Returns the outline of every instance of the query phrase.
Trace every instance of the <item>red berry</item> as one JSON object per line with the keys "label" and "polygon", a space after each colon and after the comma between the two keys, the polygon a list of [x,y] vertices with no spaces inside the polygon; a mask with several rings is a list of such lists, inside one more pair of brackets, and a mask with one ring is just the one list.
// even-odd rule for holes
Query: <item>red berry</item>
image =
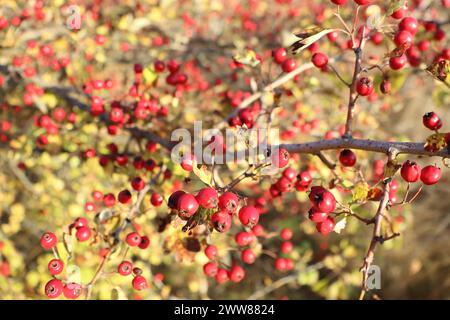
{"label": "red berry", "polygon": [[57,242],[57,238],[55,234],[51,232],[46,232],[41,236],[40,243],[42,248],[47,249],[51,249],[56,246]]}
{"label": "red berry", "polygon": [[408,160],[403,163],[401,170],[401,175],[406,182],[416,182],[420,178],[421,172],[421,167],[416,163]]}
{"label": "red berry", "polygon": [[118,198],[119,202],[123,204],[127,204],[131,202],[132,196],[131,192],[129,190],[125,189],[126,190],[122,190],[118,195]]}
{"label": "red berry", "polygon": [[310,214],[308,216],[310,220],[316,223],[322,222],[326,220],[328,216],[328,213],[319,211],[314,208],[311,208],[308,213]]}
{"label": "red berry", "polygon": [[229,277],[232,282],[238,283],[243,280],[245,276],[245,272],[243,268],[239,266],[235,265],[233,265],[230,270],[229,273]]}
{"label": "red berry", "polygon": [[141,242],[141,236],[136,232],[130,232],[126,237],[126,241],[129,246],[133,247],[138,246]]}
{"label": "red berry", "polygon": [[366,5],[370,4],[371,0],[354,0],[356,4],[357,3],[359,5]]}
{"label": "red berry", "polygon": [[335,223],[333,218],[328,217],[325,221],[318,223],[317,223],[316,227],[318,232],[319,232],[323,235],[327,235],[333,231],[334,229]]}
{"label": "red berry", "polygon": [[442,175],[441,169],[435,166],[433,166],[429,165],[429,166],[424,167],[421,172],[420,178],[422,182],[426,185],[432,185],[437,183],[440,179]]}
{"label": "red berry", "polygon": [[79,228],[78,228],[76,232],[76,238],[81,242],[87,241],[91,236],[91,231],[89,227],[84,226]]}
{"label": "red berry", "polygon": [[133,270],[133,264],[129,261],[122,261],[118,266],[118,273],[123,276],[126,276],[131,274]]}
{"label": "red berry", "polygon": [[145,188],[145,183],[143,179],[139,177],[135,177],[131,182],[132,188],[136,191],[140,191]]}
{"label": "red berry", "polygon": [[406,65],[407,59],[406,55],[403,54],[403,55],[395,57],[391,57],[389,61],[389,66],[390,64],[391,69],[395,70],[399,70],[403,68]]}
{"label": "red berry", "polygon": [[76,299],[80,296],[82,292],[82,288],[80,284],[71,282],[64,285],[63,292],[64,296],[68,299]]}
{"label": "red berry", "polygon": [[218,196],[217,192],[214,188],[208,187],[207,187],[200,190],[195,198],[197,200],[198,204],[204,208],[211,209],[217,207],[218,201]]}
{"label": "red berry", "polygon": [[331,2],[337,5],[345,5],[347,1],[348,0],[331,0]]}
{"label": "red berry", "polygon": [[217,257],[218,253],[218,250],[216,246],[212,245],[208,245],[205,249],[204,252],[206,256],[207,256],[209,260],[213,260]]}
{"label": "red berry", "polygon": [[225,192],[219,197],[218,202],[219,209],[223,211],[227,212],[230,214],[234,214],[236,211],[238,207],[239,201],[239,199],[237,195],[231,192]]}
{"label": "red berry", "polygon": [[188,154],[183,157],[183,158],[180,165],[184,170],[189,172],[193,170],[193,166],[195,162],[195,156],[190,154]]}
{"label": "red berry", "polygon": [[81,217],[77,218],[74,222],[74,227],[77,229],[82,227],[86,227],[88,224],[88,223],[87,219],[83,217]]}
{"label": "red berry", "polygon": [[85,211],[88,212],[94,212],[96,209],[96,205],[92,202],[86,202],[85,207]]}
{"label": "red berry", "polygon": [[150,245],[150,239],[146,236],[142,236],[139,245],[138,245],[140,249],[147,249]]}
{"label": "red berry", "polygon": [[275,261],[275,266],[276,270],[281,271],[285,271],[286,269],[286,259],[282,258],[277,258]]}
{"label": "red berry", "polygon": [[171,194],[171,195],[168,200],[168,204],[169,208],[173,209],[177,209],[178,203],[179,198],[183,195],[187,193],[181,190],[178,190]]}
{"label": "red berry", "polygon": [[227,270],[220,268],[217,270],[217,274],[215,276],[215,280],[220,284],[227,282],[229,279],[229,278]]}
{"label": "red berry", "polygon": [[404,17],[399,24],[399,29],[409,31],[413,36],[418,30],[418,23],[416,19],[412,17]]}
{"label": "red berry", "polygon": [[291,58],[287,58],[282,64],[282,70],[287,73],[288,73],[296,69],[296,65],[297,67],[295,60]]}
{"label": "red berry", "polygon": [[198,209],[199,205],[198,201],[196,199],[193,195],[189,194],[184,194],[179,197],[177,205],[177,208],[180,214],[185,217],[190,217],[196,213]]}
{"label": "red berry", "polygon": [[164,200],[164,198],[159,194],[154,192],[151,196],[151,204],[156,207],[160,207]]}
{"label": "red berry", "polygon": [[322,68],[328,64],[328,57],[326,54],[319,52],[317,52],[313,54],[312,59],[312,63],[318,68]]}
{"label": "red berry", "polygon": [[309,196],[314,208],[318,211],[329,213],[333,211],[335,209],[336,205],[336,201],[334,195],[330,192],[323,188],[321,189],[317,189],[317,187],[313,187]]}
{"label": "red berry", "polygon": [[286,60],[287,56],[287,52],[285,48],[279,48],[273,52],[273,56],[275,63],[280,64],[284,62]]}
{"label": "red berry", "polygon": [[240,209],[238,216],[240,221],[243,225],[251,227],[257,224],[259,220],[259,213],[257,209],[255,207],[251,206],[245,206]]}
{"label": "red berry", "polygon": [[409,31],[405,30],[401,30],[396,34],[394,38],[394,42],[397,46],[398,47],[402,47],[409,48],[411,45],[413,41],[413,36]]}
{"label": "red berry", "polygon": [[431,130],[439,130],[442,126],[442,122],[438,115],[436,113],[432,112],[427,112],[423,117],[423,122],[424,126]]}
{"label": "red berry", "polygon": [[132,281],[132,285],[134,289],[140,291],[145,289],[148,288],[148,284],[146,279],[142,276],[140,275],[138,275],[134,277]]}
{"label": "red berry", "polygon": [[380,91],[384,94],[389,94],[391,90],[391,82],[387,79],[383,79],[381,83],[380,84]]}
{"label": "red berry", "polygon": [[346,167],[353,167],[355,164],[357,159],[355,153],[352,151],[348,149],[345,149],[341,151],[339,156],[339,160],[342,165]]}
{"label": "red berry", "polygon": [[281,168],[285,167],[289,162],[289,160],[290,156],[288,151],[283,148],[279,148],[272,154],[271,158],[272,162],[276,167]]}
{"label": "red berry", "polygon": [[287,254],[291,252],[293,248],[293,246],[292,242],[288,241],[284,242],[283,242],[280,248],[280,251],[285,254]]}
{"label": "red berry", "polygon": [[54,276],[59,274],[63,271],[64,267],[64,263],[59,259],[53,259],[49,261],[48,265],[48,269],[50,273]]}
{"label": "red berry", "polygon": [[240,246],[246,246],[253,242],[255,238],[254,237],[253,233],[242,231],[235,235],[235,239],[236,243]]}
{"label": "red berry", "polygon": [[241,256],[242,261],[247,264],[252,264],[255,262],[256,258],[256,254],[250,249],[246,249],[242,251]]}
{"label": "red berry", "polygon": [[280,235],[281,237],[281,239],[286,241],[291,239],[293,235],[292,230],[288,228],[284,228],[284,230],[283,228]]}
{"label": "red berry", "polygon": [[156,72],[163,72],[165,68],[165,65],[163,61],[158,60],[154,62],[154,68]]}
{"label": "red berry", "polygon": [[116,201],[115,196],[111,193],[107,194],[106,194],[103,199],[103,202],[106,207],[111,207],[115,205]]}
{"label": "red berry", "polygon": [[361,77],[363,78],[360,78],[356,85],[356,90],[360,96],[366,96],[370,95],[373,91],[374,87],[372,80],[366,77]]}
{"label": "red berry", "polygon": [[209,277],[215,277],[218,271],[218,267],[216,263],[212,262],[208,262],[203,266],[203,270],[206,276]]}
{"label": "red berry", "polygon": [[283,172],[283,177],[284,177],[290,181],[294,181],[296,177],[296,172],[293,168],[287,167]]}
{"label": "red berry", "polygon": [[45,293],[47,297],[53,299],[59,297],[63,292],[63,284],[60,280],[56,279],[52,279],[46,283],[45,288]]}
{"label": "red berry", "polygon": [[231,216],[226,212],[221,211],[214,213],[211,217],[211,223],[215,230],[219,232],[224,232],[228,231],[231,227],[232,221]]}

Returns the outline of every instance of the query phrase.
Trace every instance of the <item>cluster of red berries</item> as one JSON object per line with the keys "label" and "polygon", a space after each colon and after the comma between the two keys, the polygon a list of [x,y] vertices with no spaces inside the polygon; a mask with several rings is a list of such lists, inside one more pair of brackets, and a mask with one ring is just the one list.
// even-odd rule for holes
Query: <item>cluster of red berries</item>
{"label": "cluster of red berries", "polygon": [[320,186],[313,186],[310,191],[309,196],[310,201],[312,206],[308,212],[310,220],[316,223],[317,231],[321,233],[322,235],[326,235],[330,233],[334,230],[335,222],[333,218],[328,215],[336,209],[336,200],[333,194],[325,188]]}
{"label": "cluster of red berries", "polygon": [[417,182],[420,179],[423,184],[428,185],[432,185],[437,183],[440,179],[442,175],[441,169],[436,166],[431,165],[427,166],[422,169],[418,163],[408,160],[403,163],[400,173],[402,177],[406,182],[411,183]]}
{"label": "cluster of red berries", "polygon": [[245,278],[245,271],[242,267],[235,263],[231,266],[228,270],[219,266],[220,265],[217,246],[212,245],[208,245],[204,251],[206,255],[210,261],[203,266],[203,270],[204,274],[208,277],[215,278],[216,282],[220,284],[226,283],[229,280],[233,282],[238,283]]}
{"label": "cluster of red berries", "polygon": [[309,171],[306,170],[299,173],[299,175],[293,168],[289,167],[283,171],[282,175],[275,183],[271,185],[269,191],[272,197],[276,197],[280,196],[284,193],[291,191],[294,186],[296,190],[301,192],[306,191],[309,187],[312,181],[312,177]]}
{"label": "cluster of red berries", "polygon": [[[293,249],[293,245],[291,241],[293,234],[292,230],[288,228],[285,228],[281,230],[280,236],[283,241],[281,244],[280,249],[281,254],[286,255],[290,254],[291,253]],[[283,257],[278,256],[275,260],[275,269],[283,272],[292,270],[294,266],[293,261],[291,258]]]}
{"label": "cluster of red berries", "polygon": [[149,284],[146,279],[142,275],[142,270],[133,266],[132,262],[125,260],[118,265],[117,270],[118,273],[123,276],[127,276],[131,274],[133,275],[132,284],[133,288],[136,290],[140,291],[148,288]]}

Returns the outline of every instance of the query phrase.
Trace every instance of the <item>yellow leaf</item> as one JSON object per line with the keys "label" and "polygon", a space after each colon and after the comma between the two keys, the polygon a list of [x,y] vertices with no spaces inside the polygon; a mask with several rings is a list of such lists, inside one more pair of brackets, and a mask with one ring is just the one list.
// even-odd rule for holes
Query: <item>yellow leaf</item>
{"label": "yellow leaf", "polygon": [[360,182],[356,184],[353,190],[353,193],[352,200],[355,202],[361,201],[366,199],[368,195],[369,189],[369,187],[367,183],[365,182]]}
{"label": "yellow leaf", "polygon": [[196,162],[193,167],[193,171],[196,176],[203,182],[209,186],[212,180],[212,175],[205,165],[203,165],[199,168],[198,169]]}

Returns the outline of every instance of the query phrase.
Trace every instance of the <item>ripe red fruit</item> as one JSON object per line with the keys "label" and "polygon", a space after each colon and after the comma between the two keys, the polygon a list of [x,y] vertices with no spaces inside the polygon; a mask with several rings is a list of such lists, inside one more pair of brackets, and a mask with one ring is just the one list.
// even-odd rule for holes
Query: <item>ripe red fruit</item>
{"label": "ripe red fruit", "polygon": [[289,153],[286,149],[282,148],[278,148],[272,154],[271,158],[272,164],[279,168],[283,168],[284,167],[289,163],[289,159],[290,157]]}
{"label": "ripe red fruit", "polygon": [[275,261],[275,266],[276,270],[281,271],[285,271],[286,269],[286,259],[282,258],[277,258]]}
{"label": "ripe red fruit", "polygon": [[235,239],[236,243],[240,246],[246,246],[253,242],[255,238],[254,237],[253,233],[248,232],[244,231],[241,231],[235,235]]}
{"label": "ripe red fruit", "polygon": [[181,190],[178,190],[171,194],[171,195],[168,200],[168,204],[169,208],[173,209],[177,209],[178,203],[179,198],[183,195],[187,193]]}
{"label": "ripe red fruit", "polygon": [[48,298],[53,299],[54,299],[60,296],[63,292],[63,284],[60,280],[56,279],[52,279],[46,283],[45,288],[45,293]]}
{"label": "ripe red fruit", "polygon": [[252,264],[255,262],[256,258],[256,254],[250,249],[246,249],[241,252],[241,258],[244,263],[248,264]]}
{"label": "ripe red fruit", "polygon": [[211,217],[211,223],[215,230],[219,232],[224,232],[228,231],[231,227],[232,221],[231,216],[226,212],[221,211],[214,213]]}
{"label": "ripe red fruit", "polygon": [[215,276],[215,280],[220,284],[227,282],[229,279],[228,273],[226,269],[219,268],[217,271],[217,274]]}
{"label": "ripe red fruit", "polygon": [[279,48],[276,50],[272,52],[274,53],[272,53],[275,63],[280,64],[284,62],[286,60],[287,56],[287,52],[285,48]]}
{"label": "ripe red fruit", "polygon": [[224,192],[218,199],[218,205],[220,210],[227,212],[230,214],[234,214],[236,211],[238,207],[239,201],[239,199],[237,195],[231,192]]}
{"label": "ripe red fruit", "polygon": [[136,232],[130,232],[126,237],[126,242],[129,246],[133,247],[138,246],[141,242],[141,236]]}
{"label": "ripe red fruit", "polygon": [[438,115],[434,112],[427,112],[423,117],[423,122],[424,126],[431,130],[439,130],[442,126],[442,122]]}
{"label": "ripe red fruit", "polygon": [[403,179],[407,182],[417,182],[420,177],[421,171],[421,167],[416,163],[408,160],[403,163],[403,164],[400,172]]}
{"label": "ripe red fruit", "polygon": [[136,275],[133,279],[132,281],[132,285],[134,289],[140,291],[145,289],[148,288],[148,284],[147,281],[144,277],[140,275]]}
{"label": "ripe red fruit", "polygon": [[389,66],[390,64],[391,69],[395,70],[399,70],[403,68],[406,65],[407,59],[406,55],[403,54],[403,55],[396,57],[391,57],[389,61]]}
{"label": "ripe red fruit", "polygon": [[216,263],[212,262],[207,262],[203,267],[204,274],[208,277],[215,277],[218,271],[218,267]]}
{"label": "ripe red fruit", "polygon": [[359,5],[366,5],[370,4],[371,0],[354,0],[356,4],[357,3]]}
{"label": "ripe red fruit", "polygon": [[163,72],[165,68],[165,65],[163,61],[158,60],[154,62],[154,68],[156,72]]}
{"label": "ripe red fruit", "polygon": [[140,249],[147,249],[150,245],[150,239],[146,236],[142,236],[139,245],[138,245]]}
{"label": "ripe red fruit", "polygon": [[80,284],[72,282],[64,285],[63,289],[63,293],[66,298],[69,299],[76,299],[80,296],[82,292],[82,288]]}
{"label": "ripe red fruit", "polygon": [[316,223],[322,222],[326,220],[328,216],[328,213],[319,211],[314,208],[311,208],[308,212],[308,216],[310,220]]}
{"label": "ripe red fruit", "polygon": [[312,59],[312,63],[318,68],[322,68],[328,64],[328,57],[326,54],[319,52],[317,52],[313,54]]}
{"label": "ripe red fruit", "polygon": [[373,91],[374,87],[373,82],[372,80],[366,77],[361,77],[363,78],[360,78],[356,85],[356,90],[358,93],[358,94],[362,96],[366,96],[370,95]]}
{"label": "ripe red fruit", "polygon": [[190,217],[195,214],[198,209],[199,205],[198,201],[196,199],[193,195],[189,194],[184,194],[179,197],[177,205],[177,208],[180,214],[184,217]]}
{"label": "ripe red fruit", "polygon": [[339,156],[339,160],[342,165],[346,167],[353,167],[355,164],[357,160],[356,156],[354,152],[348,149],[345,149],[341,151]]}
{"label": "ripe red fruit", "polygon": [[409,31],[413,36],[418,30],[418,23],[416,19],[412,17],[404,17],[399,24],[399,29]]}
{"label": "ripe red fruit", "polygon": [[348,0],[331,0],[331,2],[337,5],[345,5],[347,1]]}
{"label": "ripe red fruit", "polygon": [[40,243],[41,247],[48,250],[48,249],[52,249],[57,243],[57,238],[55,234],[51,232],[46,232],[41,236]]}
{"label": "ripe red fruit", "polygon": [[132,188],[136,191],[140,191],[145,188],[145,183],[143,179],[139,177],[135,177],[131,182]]}
{"label": "ripe red fruit", "polygon": [[288,167],[283,172],[283,177],[284,177],[290,181],[292,181],[291,182],[295,180],[297,174],[296,173],[295,169]]}
{"label": "ripe red fruit", "polygon": [[90,202],[86,202],[85,206],[83,207],[85,207],[85,211],[88,212],[94,212],[96,209],[96,205],[94,203]]}
{"label": "ripe red fruit", "polygon": [[193,170],[193,166],[195,161],[195,156],[191,154],[188,154],[184,156],[180,164],[181,166],[184,170],[189,172]]}
{"label": "ripe red fruit", "polygon": [[131,274],[133,270],[133,264],[129,261],[122,261],[118,266],[118,273],[123,276],[126,276]]}
{"label": "ripe red fruit", "polygon": [[430,165],[425,167],[424,167],[421,172],[420,178],[422,182],[426,185],[432,185],[437,183],[440,179],[442,175],[441,169],[435,166]]}
{"label": "ripe red fruit", "polygon": [[237,265],[233,265],[230,270],[228,275],[230,280],[233,282],[238,283],[243,280],[245,276],[245,272],[243,268]]}
{"label": "ripe red fruit", "polygon": [[210,209],[216,207],[218,203],[218,196],[217,192],[214,188],[208,187],[207,187],[200,190],[195,198],[196,198],[198,204],[204,208]]}
{"label": "ripe red fruit", "polygon": [[314,208],[318,211],[329,213],[333,211],[335,209],[336,205],[336,201],[333,194],[325,189],[320,187],[313,187],[310,193],[309,198],[312,203]]}
{"label": "ripe red fruit", "polygon": [[63,270],[64,268],[64,264],[62,260],[58,259],[53,259],[49,261],[48,265],[48,269],[50,273],[54,276],[60,274]]}
{"label": "ripe red fruit", "polygon": [[206,256],[207,256],[209,260],[214,260],[217,256],[218,254],[218,250],[216,246],[214,245],[209,245],[205,248],[204,252]]}
{"label": "ripe red fruit", "polygon": [[409,31],[405,30],[401,30],[395,35],[394,39],[394,43],[398,46],[396,47],[402,47],[409,48],[411,45],[413,41],[413,36]]}
{"label": "ripe red fruit", "polygon": [[282,70],[287,73],[288,73],[294,70],[296,67],[297,66],[295,60],[291,58],[287,59],[282,63]]}
{"label": "ripe red fruit", "polygon": [[78,228],[76,232],[76,238],[81,242],[87,241],[91,236],[91,231],[89,227],[84,226],[79,228]]}
{"label": "ripe red fruit", "polygon": [[323,235],[327,235],[333,231],[334,229],[335,223],[333,218],[329,217],[324,221],[316,224],[317,231]]}
{"label": "ripe red fruit", "polygon": [[288,241],[284,242],[283,242],[280,248],[280,251],[285,254],[287,254],[291,252],[293,248],[293,246],[292,242]]}
{"label": "ripe red fruit", "polygon": [[288,228],[284,228],[284,230],[283,228],[280,234],[281,238],[281,239],[286,241],[291,239],[293,235],[292,230]]}
{"label": "ripe red fruit", "polygon": [[151,204],[156,207],[160,207],[164,200],[164,198],[159,194],[154,192],[151,196]]}
{"label": "ripe red fruit", "polygon": [[103,199],[103,202],[106,207],[111,207],[115,205],[116,201],[115,196],[111,193],[107,194],[106,194]]}
{"label": "ripe red fruit", "polygon": [[87,226],[88,224],[88,222],[86,218],[82,217],[78,217],[74,222],[74,226],[76,229]]}
{"label": "ripe red fruit", "polygon": [[251,206],[245,206],[240,209],[238,216],[240,221],[243,225],[251,227],[257,224],[259,220],[259,213],[257,209],[255,207]]}
{"label": "ripe red fruit", "polygon": [[125,189],[126,190],[122,190],[118,195],[118,198],[119,202],[123,204],[127,204],[131,202],[132,196],[131,192],[129,190]]}

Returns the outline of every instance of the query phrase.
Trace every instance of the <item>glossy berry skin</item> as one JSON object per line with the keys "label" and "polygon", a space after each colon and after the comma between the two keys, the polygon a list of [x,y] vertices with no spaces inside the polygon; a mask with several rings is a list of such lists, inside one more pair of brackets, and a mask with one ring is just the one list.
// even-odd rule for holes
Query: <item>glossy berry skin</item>
{"label": "glossy berry skin", "polygon": [[371,0],[355,0],[353,1],[359,5],[367,5],[371,3]]}
{"label": "glossy berry skin", "polygon": [[138,246],[141,249],[147,249],[150,245],[150,240],[147,236],[143,236],[142,235],[141,240]]}
{"label": "glossy berry skin", "polygon": [[284,177],[290,181],[294,181],[297,175],[295,169],[288,167],[283,172],[283,177]]}
{"label": "glossy berry skin", "polygon": [[214,213],[211,217],[211,223],[215,230],[219,232],[227,232],[231,227],[232,221],[231,216],[226,212],[221,211]]}
{"label": "glossy berry skin", "polygon": [[325,191],[313,192],[312,190],[309,196],[314,208],[318,211],[328,213],[333,212],[336,206],[336,201],[333,194],[326,190]]}
{"label": "glossy berry skin", "polygon": [[77,229],[82,227],[86,227],[88,225],[88,221],[84,217],[80,217],[78,218],[74,221],[74,225],[73,226]]}
{"label": "glossy berry skin", "polygon": [[213,260],[217,257],[218,253],[218,250],[216,246],[214,245],[209,245],[205,248],[204,252],[207,257],[209,260]]}
{"label": "glossy berry skin", "polygon": [[235,283],[239,283],[240,282],[244,279],[245,275],[245,272],[243,268],[237,265],[235,265],[231,267],[231,268],[228,275],[230,280]]}
{"label": "glossy berry skin", "polygon": [[235,235],[235,239],[236,243],[240,246],[246,246],[253,242],[255,238],[254,237],[253,233],[249,232],[241,231]]}
{"label": "glossy berry skin", "polygon": [[399,70],[403,68],[406,65],[407,59],[406,55],[400,55],[402,56],[395,57],[391,57],[389,61],[389,66],[394,70]]}
{"label": "glossy berry skin", "polygon": [[128,204],[130,203],[132,199],[132,195],[130,191],[126,189],[124,190],[122,190],[118,195],[118,199],[120,203],[124,204]]}
{"label": "glossy berry skin", "polygon": [[200,190],[195,198],[200,206],[207,209],[211,209],[216,207],[218,203],[218,196],[217,192],[214,188],[208,187],[207,187]]}
{"label": "glossy berry skin", "polygon": [[272,154],[271,158],[273,166],[274,165],[278,168],[282,168],[286,166],[289,162],[289,160],[290,156],[288,151],[283,148],[279,148]]}
{"label": "glossy berry skin", "polygon": [[396,34],[394,38],[394,43],[398,46],[396,47],[400,47],[404,46],[405,48],[409,48],[411,45],[413,41],[413,36],[409,31],[405,30],[401,30]]}
{"label": "glossy berry skin", "polygon": [[160,194],[156,193],[152,193],[151,198],[151,204],[156,207],[160,207],[164,200],[164,199]]}
{"label": "glossy berry skin", "polygon": [[57,242],[57,238],[55,234],[51,232],[46,232],[41,236],[40,243],[41,247],[48,250],[49,249],[51,249],[56,246]]}
{"label": "glossy berry skin", "polygon": [[416,163],[408,160],[403,163],[403,164],[400,172],[402,177],[405,181],[410,183],[418,181],[420,177],[421,173],[421,167]]}
{"label": "glossy berry skin", "polygon": [[185,217],[190,217],[196,213],[198,209],[199,205],[198,201],[196,199],[193,195],[189,194],[184,194],[179,197],[177,205],[177,208],[180,214],[181,215]]}
{"label": "glossy berry skin", "polygon": [[220,284],[227,282],[229,280],[228,271],[225,269],[219,268],[216,275],[215,276],[215,280]]}
{"label": "glossy berry skin", "polygon": [[275,63],[280,64],[282,63],[286,60],[287,56],[287,52],[285,48],[279,48],[272,53]]}
{"label": "glossy berry skin", "polygon": [[316,227],[317,231],[323,235],[327,235],[333,231],[334,229],[335,223],[333,218],[328,217],[325,221],[318,223],[317,223]]}
{"label": "glossy berry skin", "polygon": [[347,2],[347,0],[331,0],[331,2],[337,5],[345,5]]}
{"label": "glossy berry skin", "polygon": [[180,164],[181,166],[184,170],[189,172],[193,170],[193,168],[195,161],[195,156],[190,154],[188,154],[184,156]]}
{"label": "glossy berry skin", "polygon": [[110,194],[106,194],[103,198],[103,202],[106,207],[111,207],[115,205],[116,201],[115,196],[113,194],[109,193]]}
{"label": "glossy berry skin", "polygon": [[52,279],[46,283],[45,288],[45,293],[48,298],[53,299],[58,298],[63,292],[63,284],[60,280],[56,279]]}
{"label": "glossy berry skin", "polygon": [[133,264],[129,261],[122,261],[118,266],[118,273],[123,276],[126,276],[131,274],[133,270]]}
{"label": "glossy berry skin", "polygon": [[275,261],[275,269],[279,271],[285,271],[286,269],[286,259],[282,258],[277,258]]}
{"label": "glossy berry skin", "polygon": [[220,210],[227,212],[230,214],[234,214],[236,211],[238,207],[239,201],[239,199],[237,195],[231,192],[224,192],[218,199],[218,205]]}
{"label": "glossy berry skin", "polygon": [[295,60],[291,58],[287,58],[282,64],[282,70],[287,73],[291,72],[296,69],[297,66]]}
{"label": "glossy berry skin", "polygon": [[134,247],[138,246],[141,242],[141,236],[136,232],[130,232],[126,237],[126,242],[130,247]]}
{"label": "glossy berry skin", "polygon": [[322,222],[326,220],[328,216],[328,213],[322,212],[317,210],[313,208],[311,208],[308,213],[308,216],[310,220],[316,223]]}
{"label": "glossy berry skin", "polygon": [[421,172],[420,178],[422,182],[426,185],[432,185],[437,183],[440,179],[442,175],[441,169],[435,166],[430,165],[425,167],[424,167]]}
{"label": "glossy berry skin", "polygon": [[255,262],[256,258],[256,254],[250,249],[246,249],[241,252],[241,258],[244,263],[248,264],[252,264]]}
{"label": "glossy berry skin", "polygon": [[317,52],[313,54],[312,58],[312,62],[317,68],[321,68],[325,67],[328,63],[328,57],[326,54],[319,52]]}
{"label": "glossy berry skin", "polygon": [[352,151],[348,149],[345,149],[341,151],[339,156],[339,160],[342,165],[346,167],[353,167],[356,163],[357,159],[355,153]]}
{"label": "glossy berry skin", "polygon": [[82,292],[82,288],[80,284],[71,282],[73,283],[68,283],[64,285],[63,289],[63,293],[66,298],[69,299],[76,299],[80,296]]}
{"label": "glossy berry skin", "polygon": [[140,291],[145,289],[148,288],[148,284],[146,279],[142,276],[140,275],[138,275],[134,277],[132,281],[132,285],[134,289]]}
{"label": "glossy berry skin", "polygon": [[171,195],[168,200],[168,204],[169,208],[173,209],[177,209],[178,203],[179,198],[183,195],[187,193],[182,190],[178,190],[171,194]]}
{"label": "glossy berry skin", "polygon": [[76,238],[81,242],[87,241],[91,236],[92,233],[89,227],[84,226],[77,229],[76,234]]}
{"label": "glossy berry skin", "polygon": [[418,22],[415,18],[411,17],[404,17],[399,24],[399,29],[408,31],[413,35],[417,33],[419,25],[418,26]]}
{"label": "glossy berry skin", "polygon": [[432,112],[427,112],[423,117],[423,125],[429,129],[432,130],[439,130],[442,126],[442,122],[438,115],[436,113]]}
{"label": "glossy berry skin", "polygon": [[208,277],[215,277],[218,271],[218,267],[216,263],[212,262],[208,262],[203,266],[203,270],[204,274]]}
{"label": "glossy berry skin", "polygon": [[366,96],[370,95],[373,91],[374,90],[374,86],[372,80],[366,77],[361,77],[363,78],[360,78],[356,85],[356,90],[358,93],[358,94],[362,96]]}
{"label": "glossy berry skin", "polygon": [[138,177],[135,177],[131,182],[132,188],[136,191],[140,191],[145,187],[145,183],[142,178]]}
{"label": "glossy berry skin", "polygon": [[283,242],[280,248],[280,251],[285,254],[287,254],[291,252],[293,248],[293,246],[292,242],[288,241],[284,242]]}
{"label": "glossy berry skin", "polygon": [[291,239],[293,235],[293,234],[292,230],[288,228],[284,228],[283,230],[282,228],[280,235],[281,239],[287,241]]}
{"label": "glossy berry skin", "polygon": [[54,276],[60,274],[63,270],[64,268],[64,264],[62,260],[58,259],[53,259],[49,261],[48,265],[48,269],[50,273]]}
{"label": "glossy berry skin", "polygon": [[238,216],[240,221],[243,225],[251,227],[256,225],[258,223],[259,219],[259,213],[258,211],[255,207],[251,206],[245,206],[240,209]]}

